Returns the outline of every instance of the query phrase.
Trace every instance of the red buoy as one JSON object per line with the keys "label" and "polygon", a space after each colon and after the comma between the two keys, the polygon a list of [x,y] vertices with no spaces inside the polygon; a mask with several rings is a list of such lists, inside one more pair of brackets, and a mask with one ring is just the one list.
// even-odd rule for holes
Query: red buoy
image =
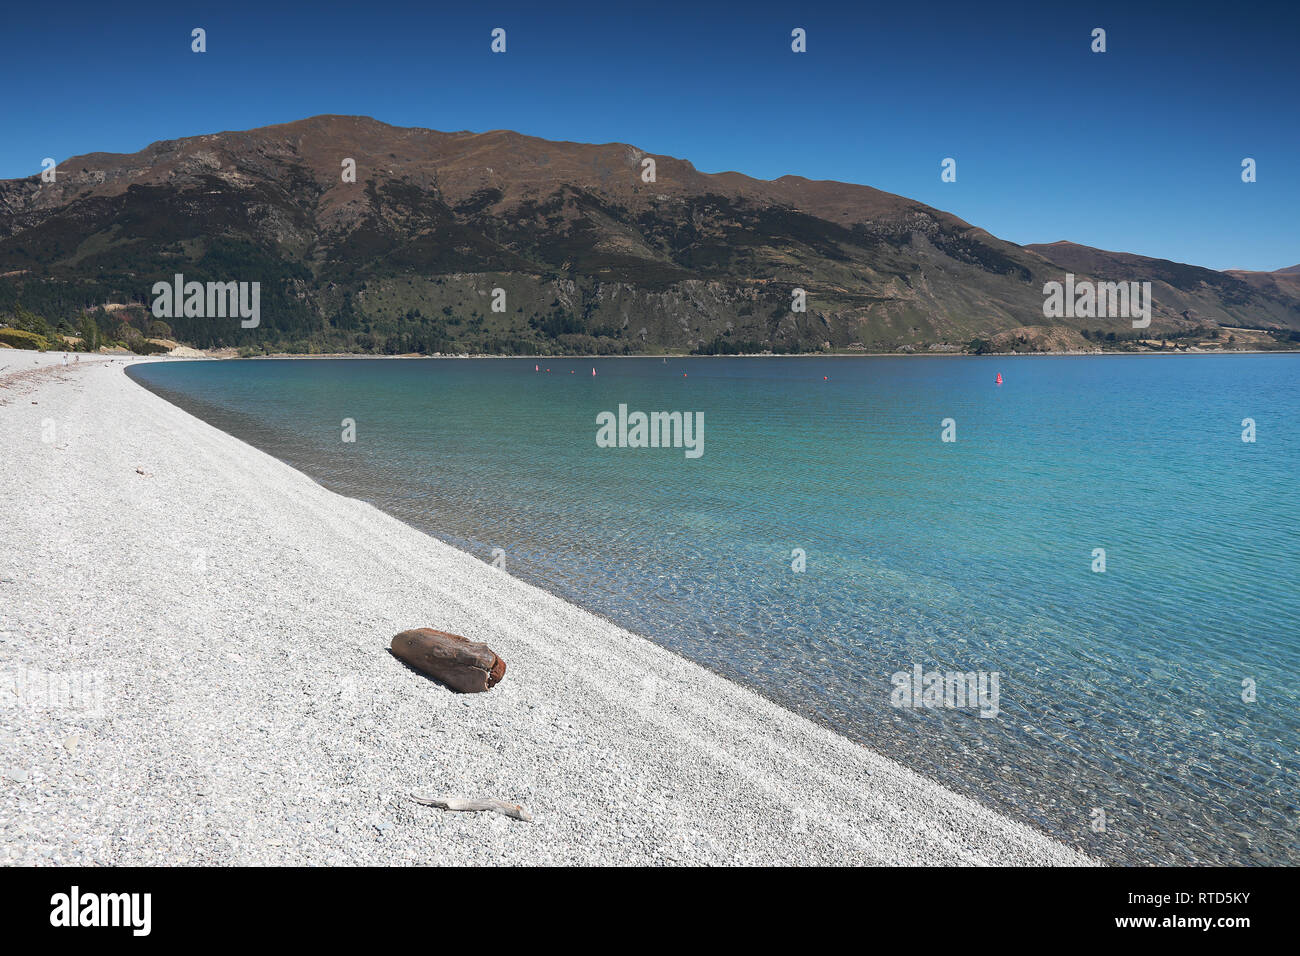
{"label": "red buoy", "polygon": [[1004,383],[1001,375],[999,371],[996,378],[996,384],[1000,385]]}

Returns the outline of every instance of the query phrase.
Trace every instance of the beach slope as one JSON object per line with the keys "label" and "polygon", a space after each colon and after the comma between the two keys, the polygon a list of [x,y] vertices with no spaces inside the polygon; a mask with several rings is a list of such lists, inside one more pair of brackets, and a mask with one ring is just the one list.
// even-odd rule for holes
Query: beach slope
{"label": "beach slope", "polygon": [[[645,864],[1087,864],[1093,861],[1026,826],[1011,821],[645,640],[435,540],[364,503],[329,492],[292,468],[181,411],[128,379],[120,362],[86,361],[65,368],[57,356],[10,352],[0,356],[0,502],[0,861],[12,864]],[[386,650],[394,633],[428,625],[486,642],[509,663],[505,679],[488,694],[457,695],[407,668]],[[492,814],[446,812],[411,801],[411,794],[517,801],[536,816],[531,824]]]}

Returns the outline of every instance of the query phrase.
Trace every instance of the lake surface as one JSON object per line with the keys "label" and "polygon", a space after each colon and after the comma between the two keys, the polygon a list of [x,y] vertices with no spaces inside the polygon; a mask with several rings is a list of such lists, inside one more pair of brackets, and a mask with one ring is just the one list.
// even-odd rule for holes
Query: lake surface
{"label": "lake surface", "polygon": [[[131,376],[194,414],[303,470],[328,487],[365,500],[489,562],[500,548],[506,570],[610,619],[957,789],[1109,861],[1300,864],[1300,355],[1078,357],[596,359],[506,360],[263,360],[136,365]],[[703,413],[703,455],[690,459],[683,448],[597,447],[597,415],[637,410]],[[998,674],[997,708],[894,707],[892,674],[934,670]],[[343,442],[343,419],[355,420],[355,442]],[[1242,441],[1245,418],[1255,420],[1256,441]],[[942,441],[943,419],[953,419],[956,441]]]}

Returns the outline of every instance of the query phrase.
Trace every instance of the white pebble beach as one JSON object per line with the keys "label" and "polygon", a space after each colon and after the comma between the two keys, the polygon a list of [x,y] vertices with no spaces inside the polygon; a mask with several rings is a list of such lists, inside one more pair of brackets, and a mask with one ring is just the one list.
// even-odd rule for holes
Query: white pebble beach
{"label": "white pebble beach", "polygon": [[[366,503],[330,492],[291,467],[180,410],[127,378],[125,357],[87,356],[65,367],[61,354],[0,350],[0,861],[11,865],[720,864],[1088,865],[1097,862],[658,646],[397,521]],[[486,642],[508,663],[504,680],[486,694],[458,695],[405,666],[387,651],[394,633],[426,625]],[[410,795],[505,800],[528,808],[531,824],[492,813],[449,812],[415,802]]]}

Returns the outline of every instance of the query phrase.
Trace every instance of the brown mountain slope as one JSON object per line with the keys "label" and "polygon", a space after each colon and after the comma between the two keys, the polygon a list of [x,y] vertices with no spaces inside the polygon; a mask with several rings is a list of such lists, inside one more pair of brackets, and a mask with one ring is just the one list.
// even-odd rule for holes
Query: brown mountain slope
{"label": "brown mountain slope", "polygon": [[[957,347],[975,338],[1044,323],[1042,285],[1060,274],[1059,262],[1003,241],[945,212],[870,187],[789,177],[764,182],[737,173],[701,174],[689,162],[624,145],[551,142],[506,131],[452,133],[394,127],[363,117],[321,116],[288,124],[156,143],[133,155],[93,153],[61,162],[54,184],[31,178],[0,182],[0,312],[18,303],[59,319],[101,302],[148,302],[152,283],[181,271],[189,280],[262,282],[263,324],[255,330],[200,317],[169,319],[177,337],[194,344],[390,351],[633,352],[673,349],[727,351]],[[1300,324],[1300,309],[1277,309],[1272,293],[1218,272],[1223,286],[1206,288],[1198,271],[1170,276],[1168,302],[1156,295],[1156,327],[1188,325],[1186,300],[1219,313]],[[807,311],[791,311],[794,289],[807,290]],[[492,311],[492,289],[505,290],[505,312]],[[356,161],[356,182],[341,177],[344,160]],[[641,179],[646,158],[655,160],[655,182]]]}
{"label": "brown mountain slope", "polygon": [[1152,281],[1154,302],[1192,323],[1267,328],[1298,329],[1297,314],[1300,309],[1300,287],[1274,281],[1251,281],[1250,275],[1271,275],[1219,271],[1134,254],[1108,251],[1065,241],[1025,245],[1025,249],[1036,253],[1060,268],[1080,276],[1109,281]]}
{"label": "brown mountain slope", "polygon": [[1227,274],[1244,282],[1264,294],[1280,298],[1292,297],[1300,300],[1300,265],[1269,272],[1238,270],[1224,270]]}

